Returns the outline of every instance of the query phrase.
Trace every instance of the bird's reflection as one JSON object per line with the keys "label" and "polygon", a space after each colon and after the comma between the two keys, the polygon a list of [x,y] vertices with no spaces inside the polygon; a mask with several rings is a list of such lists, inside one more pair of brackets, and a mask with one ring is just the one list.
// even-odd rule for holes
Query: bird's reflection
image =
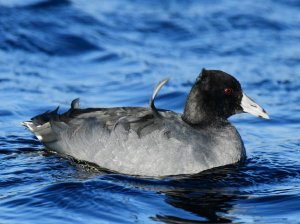
{"label": "bird's reflection", "polygon": [[238,193],[238,185],[235,179],[238,169],[233,166],[221,169],[217,169],[197,175],[172,180],[175,187],[174,189],[161,191],[166,195],[165,202],[176,208],[182,209],[194,215],[195,219],[194,220],[188,219],[183,219],[182,217],[157,215],[152,219],[168,223],[230,223],[234,220],[229,214],[235,205],[235,201],[247,198],[247,196]]}

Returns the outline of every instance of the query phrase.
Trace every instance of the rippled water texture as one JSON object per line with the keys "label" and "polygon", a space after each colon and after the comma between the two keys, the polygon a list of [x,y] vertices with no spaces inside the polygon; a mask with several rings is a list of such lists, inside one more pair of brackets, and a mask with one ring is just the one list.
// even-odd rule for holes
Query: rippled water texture
{"label": "rippled water texture", "polygon": [[[212,223],[221,222],[244,223],[300,223],[300,75],[300,4],[297,0],[259,1],[246,0],[242,1],[148,1],[44,0],[0,0],[0,179],[0,223],[42,223],[186,223]],[[220,69],[232,74],[239,79],[246,93],[266,108],[272,119],[268,121],[260,120],[245,114],[231,118],[244,140],[248,155],[247,161],[241,165],[212,170],[195,176],[176,177],[158,180],[124,176],[96,170],[49,153],[42,146],[20,123],[35,115],[60,105],[62,111],[68,108],[71,100],[80,96],[82,107],[127,106],[146,106],[154,85],[163,77],[170,77],[171,81],[162,91],[157,102],[158,107],[181,112],[188,92],[202,67],[209,69]]]}

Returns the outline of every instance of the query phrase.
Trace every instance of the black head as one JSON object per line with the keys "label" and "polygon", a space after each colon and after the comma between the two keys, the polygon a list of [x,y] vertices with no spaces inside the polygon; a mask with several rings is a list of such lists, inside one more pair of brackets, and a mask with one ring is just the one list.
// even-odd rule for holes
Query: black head
{"label": "black head", "polygon": [[[219,121],[226,121],[229,116],[245,111],[242,104],[242,101],[245,101],[245,98],[250,99],[243,94],[241,86],[239,82],[232,76],[222,71],[218,70],[207,70],[203,69],[202,72],[197,79],[188,97],[185,107],[184,111],[183,118],[187,123],[194,124],[207,123]],[[258,105],[253,102],[254,104],[260,108]]]}

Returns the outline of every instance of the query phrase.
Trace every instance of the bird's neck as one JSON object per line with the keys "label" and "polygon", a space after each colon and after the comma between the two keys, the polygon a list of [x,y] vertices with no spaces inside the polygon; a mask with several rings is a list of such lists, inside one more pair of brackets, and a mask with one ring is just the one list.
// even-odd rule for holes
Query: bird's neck
{"label": "bird's neck", "polygon": [[206,95],[202,92],[201,91],[197,85],[194,85],[187,99],[182,117],[183,120],[187,123],[191,125],[209,125],[207,126],[228,123],[227,119],[224,118],[218,115],[217,110],[215,103],[213,99],[209,99],[209,96]]}

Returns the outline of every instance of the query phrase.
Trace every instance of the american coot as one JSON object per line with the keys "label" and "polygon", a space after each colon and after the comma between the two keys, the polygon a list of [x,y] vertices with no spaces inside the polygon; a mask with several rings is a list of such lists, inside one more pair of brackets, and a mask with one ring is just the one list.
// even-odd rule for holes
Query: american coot
{"label": "american coot", "polygon": [[239,82],[232,76],[222,71],[216,70],[207,70],[203,69],[192,88],[186,102],[183,114],[179,114],[172,111],[155,108],[154,101],[159,90],[168,80],[163,80],[156,87],[151,98],[149,108],[135,107],[95,108],[79,109],[79,99],[73,100],[70,110],[62,114],[58,114],[58,109],[35,116],[30,121],[22,123],[50,150],[73,157],[79,160],[95,163],[101,167],[118,172],[131,175],[156,176],[162,176],[184,174],[194,174],[212,168],[236,163],[243,160],[246,155],[242,139],[236,129],[226,118],[238,113],[246,112],[265,119],[269,118],[266,111],[243,93]]}

